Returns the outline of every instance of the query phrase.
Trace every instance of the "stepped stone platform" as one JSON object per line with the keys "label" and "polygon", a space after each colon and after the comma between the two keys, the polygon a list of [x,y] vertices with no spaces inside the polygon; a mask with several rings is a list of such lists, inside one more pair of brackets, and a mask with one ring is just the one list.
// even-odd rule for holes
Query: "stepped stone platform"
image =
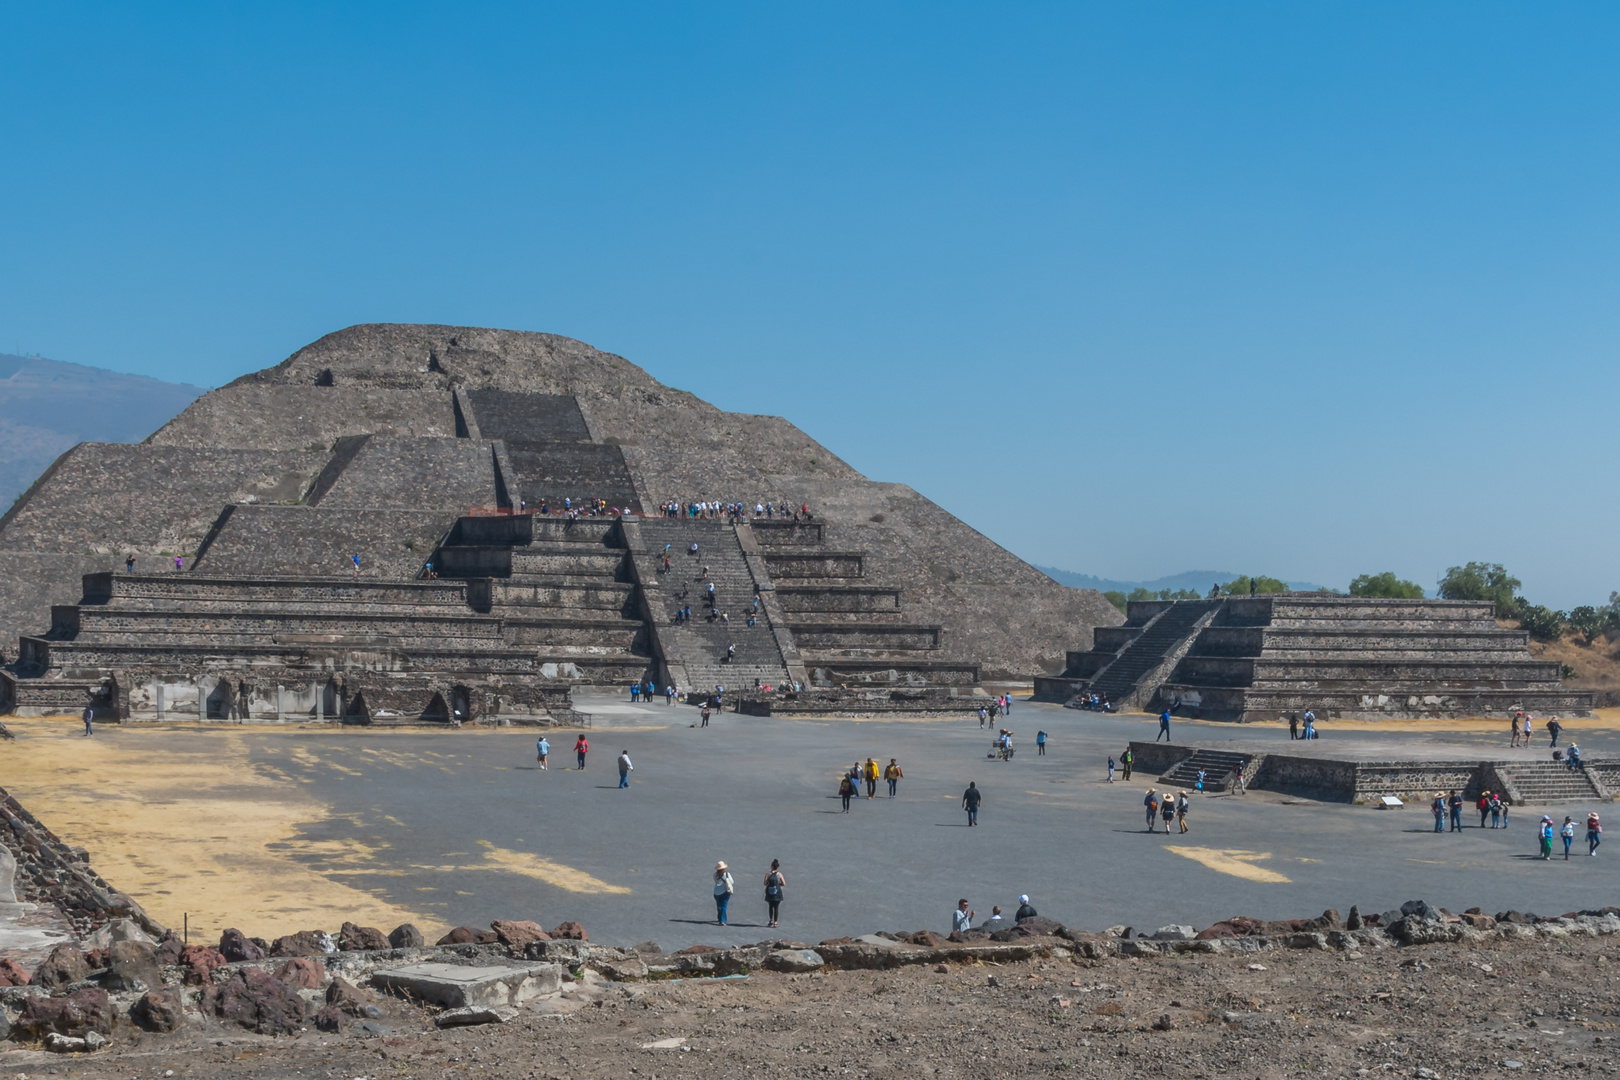
{"label": "stepped stone platform", "polygon": [[1526,632],[1497,627],[1490,603],[1345,597],[1309,593],[1192,601],[1131,602],[1124,626],[1097,628],[1092,650],[1070,652],[1062,675],[1036,679],[1037,700],[1069,702],[1094,693],[1108,698],[1117,708],[1170,709],[1178,715],[1238,721],[1269,720],[1310,709],[1319,717],[1378,716],[1409,718],[1508,715],[1517,711],[1572,716],[1591,716],[1592,694],[1562,687],[1559,663],[1532,658]]}
{"label": "stepped stone platform", "polygon": [[[139,446],[82,444],[65,453],[0,520],[0,709],[78,712],[88,703],[106,716],[445,722],[568,715],[567,686],[652,680],[689,689],[767,687],[895,701],[978,696],[981,677],[1017,681],[1060,669],[1066,642],[1121,620],[1100,593],[1062,587],[905,486],[871,482],[782,418],[727,413],[657,382],[624,359],[554,335],[440,326],[353,326],[204,396]],[[648,510],[693,501],[774,505],[764,518],[666,517]],[[672,617],[706,564],[727,618],[708,622],[699,596],[690,623]],[[695,539],[704,555],[700,566],[686,556]],[[681,556],[663,571],[663,544]]]}
{"label": "stepped stone platform", "polygon": [[1205,791],[1229,792],[1235,789],[1235,769],[1242,764],[1247,788],[1334,802],[1372,802],[1391,794],[1423,812],[1438,791],[1459,790],[1468,802],[1464,816],[1467,821],[1482,790],[1501,793],[1514,805],[1578,802],[1589,805],[1612,801],[1620,790],[1613,782],[1620,777],[1620,760],[1584,760],[1581,768],[1572,770],[1540,747],[1482,758],[1475,747],[1400,744],[1323,745],[1323,740],[1290,743],[1288,751],[1261,749],[1253,741],[1203,742],[1192,745],[1132,741],[1131,747],[1142,783],[1180,790],[1193,790],[1199,768],[1205,769]]}

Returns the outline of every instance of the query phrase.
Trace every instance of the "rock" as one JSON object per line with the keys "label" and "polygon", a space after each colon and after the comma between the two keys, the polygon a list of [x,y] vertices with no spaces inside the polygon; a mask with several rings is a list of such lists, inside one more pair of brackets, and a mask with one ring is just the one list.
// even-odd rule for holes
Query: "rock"
{"label": "rock", "polygon": [[454,929],[438,940],[436,944],[441,946],[448,945],[478,943],[495,943],[498,939],[493,931],[461,926]]}
{"label": "rock", "polygon": [[107,974],[101,984],[110,991],[129,991],[142,992],[159,988],[163,985],[156,957],[156,947],[150,943],[133,940],[115,941],[108,951]]}
{"label": "rock", "polygon": [[989,975],[987,978],[987,986],[992,987],[1000,987],[1000,982],[998,976],[994,975]]}
{"label": "rock", "polygon": [[1158,929],[1150,936],[1152,940],[1177,940],[1182,941],[1195,939],[1196,934],[1194,927],[1187,925],[1169,925]]}
{"label": "rock", "polygon": [[13,1027],[13,1038],[19,1034],[26,1039],[40,1039],[50,1033],[78,1037],[94,1032],[104,1036],[111,1034],[114,1018],[113,1009],[106,992],[97,988],[86,988],[61,997],[29,997],[23,1003],[21,1012]]}
{"label": "rock", "polygon": [[1420,920],[1426,922],[1440,922],[1443,917],[1440,911],[1430,906],[1426,901],[1416,900],[1404,902],[1400,909],[1400,914],[1404,917],[1410,918],[1415,916]]}
{"label": "rock", "polygon": [[131,1018],[142,1027],[149,1031],[168,1033],[179,1029],[186,1022],[181,991],[171,988],[149,990],[130,1009]]}
{"label": "rock", "polygon": [[376,1023],[369,1021],[359,1021],[352,1026],[350,1034],[366,1037],[387,1037],[395,1034],[395,1027]]}
{"label": "rock", "polygon": [[1163,1031],[1167,1031],[1174,1030],[1176,1026],[1175,1019],[1167,1013],[1162,1015],[1151,1025],[1154,1030]]}
{"label": "rock", "polygon": [[48,1051],[59,1053],[72,1053],[93,1052],[106,1045],[108,1040],[98,1032],[90,1031],[83,1037],[66,1036],[54,1033],[48,1034],[43,1042]]}
{"label": "rock", "polygon": [[[675,955],[697,955],[707,953],[712,953],[722,951],[720,947],[703,944],[696,944],[679,950]],[[845,938],[839,940],[846,943],[851,939]],[[830,944],[836,942],[823,942],[823,944]]]}
{"label": "rock", "polygon": [[156,958],[159,966],[174,966],[179,965],[185,948],[185,944],[181,937],[170,930],[156,945]]}
{"label": "rock", "polygon": [[650,973],[645,961],[639,957],[630,957],[622,960],[600,962],[598,968],[603,975],[614,981],[627,981],[643,979]]}
{"label": "rock", "polygon": [[521,950],[533,941],[548,940],[552,937],[538,924],[532,921],[516,920],[497,920],[491,923],[491,929],[500,942],[512,948]]}
{"label": "rock", "polygon": [[87,978],[91,972],[91,966],[77,945],[65,942],[54,946],[33,974],[32,983],[50,990],[64,987]]}
{"label": "rock", "polygon": [[1012,928],[1021,936],[1059,936],[1064,929],[1063,925],[1055,920],[1038,915],[1030,917],[1019,922]]}
{"label": "rock", "polygon": [[945,943],[945,937],[931,930],[920,930],[909,935],[908,940],[913,944],[936,949]]}
{"label": "rock", "polygon": [[440,1014],[434,1022],[441,1028],[477,1025],[492,1023],[506,1023],[517,1018],[519,1014],[517,1009],[505,1006],[482,1006],[453,1009]]}
{"label": "rock", "polygon": [[1496,926],[1496,920],[1490,916],[1475,912],[1469,912],[1461,916],[1462,920],[1474,929],[1484,931],[1494,930]]}
{"label": "rock", "polygon": [[305,1015],[305,1004],[297,989],[264,972],[249,970],[235,972],[223,983],[210,986],[204,991],[201,1006],[203,1012],[261,1034],[291,1034],[299,1030]]}
{"label": "rock", "polygon": [[289,986],[306,989],[319,989],[326,979],[325,967],[321,961],[310,957],[296,957],[289,960],[274,972],[274,978]]}
{"label": "rock", "polygon": [[592,948],[588,943],[575,941],[562,941],[549,939],[530,942],[526,947],[523,954],[526,959],[546,962],[559,963],[569,968],[577,967],[591,958]]}
{"label": "rock", "polygon": [[336,947],[329,934],[316,930],[307,930],[275,939],[268,954],[275,957],[322,956],[335,951]]}
{"label": "rock", "polygon": [[333,976],[326,993],[326,1004],[352,1016],[368,1015],[367,1010],[371,1006],[374,999],[369,993],[357,987],[341,976]]}
{"label": "rock", "polygon": [[555,964],[526,964],[476,967],[471,965],[431,962],[376,970],[371,977],[372,984],[382,989],[420,1000],[453,1008],[520,1004],[535,997],[560,990],[562,982],[562,968]]}
{"label": "rock", "polygon": [[587,933],[582,924],[574,921],[565,921],[558,924],[550,933],[550,937],[555,939],[584,941],[589,939]]}
{"label": "rock", "polygon": [[320,1031],[330,1033],[341,1033],[348,1022],[349,1016],[336,1006],[328,1004],[317,1011],[313,1018],[314,1027]]}
{"label": "rock", "polygon": [[406,923],[395,928],[388,936],[389,945],[394,948],[411,948],[424,946],[426,941],[419,929],[412,924]]}
{"label": "rock", "polygon": [[181,954],[180,963],[184,970],[184,982],[189,985],[208,985],[212,980],[214,971],[226,963],[226,958],[220,950],[205,946],[186,946]]}
{"label": "rock", "polygon": [[240,930],[231,928],[223,931],[218,951],[227,963],[262,960],[265,956],[265,950],[246,937]]}
{"label": "rock", "polygon": [[0,958],[0,987],[11,986],[25,986],[30,982],[30,976],[18,963],[10,958]]}
{"label": "rock", "polygon": [[795,950],[778,949],[770,952],[763,959],[762,966],[769,970],[783,972],[803,972],[816,971],[823,967],[825,962],[819,953],[811,949]]}
{"label": "rock", "polygon": [[1495,920],[1499,923],[1522,925],[1533,925],[1537,920],[1536,915],[1523,913],[1514,910],[1496,914]]}
{"label": "rock", "polygon": [[376,928],[358,926],[345,920],[341,927],[337,944],[341,951],[366,951],[385,950],[392,947],[389,938]]}
{"label": "rock", "polygon": [[1315,920],[1316,928],[1320,930],[1337,930],[1342,928],[1339,912],[1335,909],[1326,909],[1319,918]]}
{"label": "rock", "polygon": [[1363,920],[1356,905],[1352,905],[1344,924],[1344,929],[1348,931],[1357,931],[1363,929]]}
{"label": "rock", "polygon": [[638,953],[662,954],[662,948],[658,943],[650,941],[645,941],[631,946],[631,951]]}

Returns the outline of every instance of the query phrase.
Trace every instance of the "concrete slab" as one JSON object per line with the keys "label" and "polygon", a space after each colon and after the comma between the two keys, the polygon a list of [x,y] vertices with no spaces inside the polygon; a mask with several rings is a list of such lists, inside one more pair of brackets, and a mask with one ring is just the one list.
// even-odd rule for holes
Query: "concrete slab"
{"label": "concrete slab", "polygon": [[373,985],[383,990],[407,995],[452,1008],[487,1007],[516,1005],[543,995],[560,991],[562,967],[554,964],[485,967],[444,963],[421,963],[374,971],[371,980]]}

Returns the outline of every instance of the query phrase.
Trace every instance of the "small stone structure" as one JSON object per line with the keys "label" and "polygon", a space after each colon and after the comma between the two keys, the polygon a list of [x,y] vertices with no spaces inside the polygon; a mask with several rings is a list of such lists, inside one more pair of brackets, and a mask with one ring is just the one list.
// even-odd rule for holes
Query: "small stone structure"
{"label": "small stone structure", "polygon": [[1124,626],[1097,628],[1094,649],[1070,653],[1063,675],[1036,679],[1036,699],[1068,702],[1083,693],[1099,692],[1120,708],[1170,709],[1178,715],[1240,721],[1269,720],[1312,709],[1319,718],[1359,716],[1412,717],[1504,716],[1521,709],[1540,715],[1590,716],[1593,695],[1562,686],[1559,663],[1532,658],[1526,632],[1497,626],[1490,603],[1345,597],[1310,592],[1212,600],[1132,602]]}

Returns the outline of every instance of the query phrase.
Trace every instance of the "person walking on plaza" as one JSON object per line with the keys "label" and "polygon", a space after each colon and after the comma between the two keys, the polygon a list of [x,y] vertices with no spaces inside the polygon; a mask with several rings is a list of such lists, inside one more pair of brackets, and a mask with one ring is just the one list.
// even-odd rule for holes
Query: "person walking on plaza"
{"label": "person walking on plaza", "polygon": [[1444,822],[1446,811],[1446,797],[1444,792],[1437,792],[1431,804],[1431,810],[1434,816],[1434,833],[1440,833],[1444,831]]}
{"label": "person walking on plaza", "polygon": [[1505,830],[1508,826],[1509,811],[1511,804],[1511,800],[1507,798],[1503,798],[1500,793],[1496,793],[1493,797],[1493,827],[1495,820],[1495,807],[1499,806],[1501,811],[1501,827]]}
{"label": "person walking on plaza", "polygon": [[1539,857],[1543,860],[1550,860],[1555,832],[1555,826],[1550,816],[1543,815],[1538,831],[1539,843]]}
{"label": "person walking on plaza", "polygon": [[734,881],[728,870],[727,862],[721,861],[716,864],[714,874],[713,893],[717,914],[717,923],[722,926],[727,925],[727,910],[730,899],[734,892]]}
{"label": "person walking on plaza", "polygon": [[1159,801],[1154,789],[1150,788],[1146,793],[1143,804],[1145,808],[1147,827],[1149,833],[1154,832],[1157,819]]}
{"label": "person walking on plaza", "polygon": [[1180,833],[1184,834],[1188,832],[1187,816],[1189,807],[1188,792],[1182,791],[1176,801],[1176,815]]}
{"label": "person walking on plaza", "polygon": [[585,736],[582,732],[577,738],[574,748],[577,760],[577,768],[582,771],[585,767],[587,754],[589,750],[589,745]]}
{"label": "person walking on plaza", "polygon": [[1161,799],[1161,815],[1164,822],[1166,835],[1170,833],[1172,823],[1175,819],[1176,809],[1176,799],[1168,790]]}
{"label": "person walking on plaza", "polygon": [[1461,832],[1463,828],[1462,821],[1462,814],[1464,803],[1461,793],[1454,789],[1451,793],[1448,801],[1450,813],[1450,831],[1455,832]]}
{"label": "person walking on plaza", "polygon": [[983,729],[987,726],[988,718],[988,712],[982,705],[978,711],[978,715],[981,729]]}
{"label": "person walking on plaza", "polygon": [[1156,743],[1162,736],[1166,742],[1171,742],[1170,731],[1170,715],[1167,709],[1161,712],[1159,719],[1159,731],[1155,738]]}
{"label": "person walking on plaza", "polygon": [[1595,857],[1598,847],[1601,842],[1601,825],[1598,812],[1589,812],[1586,822],[1586,837],[1589,849],[1588,854]]}
{"label": "person walking on plaza", "polygon": [[1515,714],[1510,720],[1510,746],[1515,747],[1519,746],[1521,737],[1520,730],[1520,714]]}
{"label": "person walking on plaza", "polygon": [[1575,827],[1572,817],[1566,816],[1559,830],[1559,834],[1563,842],[1564,854],[1564,860],[1568,861],[1571,847],[1575,833]]}
{"label": "person walking on plaza", "polygon": [[1110,785],[1115,782],[1116,763],[1114,757],[1110,756],[1107,765],[1107,781]]}
{"label": "person walking on plaza", "polygon": [[1290,735],[1291,742],[1298,739],[1298,718],[1296,714],[1290,713],[1288,718]]}
{"label": "person walking on plaza", "polygon": [[1476,808],[1480,816],[1480,822],[1479,827],[1483,829],[1487,827],[1486,823],[1491,807],[1491,792],[1487,790],[1481,792],[1480,796],[1476,803]]}
{"label": "person walking on plaza", "polygon": [[1038,730],[1036,738],[1037,752],[1037,756],[1045,756],[1048,736],[1046,730]]}
{"label": "person walking on plaza", "polygon": [[548,766],[548,759],[550,746],[548,741],[543,734],[537,741],[537,761],[539,769],[543,771],[547,770]]}
{"label": "person walking on plaza", "polygon": [[888,788],[888,796],[891,800],[896,797],[898,780],[903,779],[903,772],[895,758],[891,758],[884,771],[884,775]]}
{"label": "person walking on plaza", "polygon": [[1128,745],[1121,755],[1122,779],[1127,782],[1131,779],[1134,760],[1134,753]]}
{"label": "person walking on plaza", "polygon": [[969,901],[965,898],[961,898],[952,913],[952,933],[959,933],[972,928],[972,921],[976,916],[976,911],[969,910]]}
{"label": "person walking on plaza", "polygon": [[1528,714],[1523,714],[1522,722],[1523,738],[1523,744],[1526,748],[1530,747],[1532,735],[1532,717]]}
{"label": "person walking on plaza", "polygon": [[626,749],[621,754],[617,760],[619,775],[619,788],[629,788],[629,773],[634,769]]}
{"label": "person walking on plaza", "polygon": [[863,769],[864,778],[866,783],[868,801],[874,798],[881,771],[876,759],[868,757]]}
{"label": "person walking on plaza", "polygon": [[962,797],[962,807],[967,812],[969,827],[976,827],[979,812],[982,800],[982,795],[974,782],[970,782]]}
{"label": "person walking on plaza", "polygon": [[1206,770],[1200,767],[1197,772],[1196,783],[1196,790],[1202,794],[1205,790]]}
{"label": "person walking on plaza", "polygon": [[785,878],[781,873],[779,860],[773,859],[764,881],[765,902],[768,908],[768,927],[773,928],[778,927],[779,907],[784,895],[785,885]]}
{"label": "person walking on plaza", "polygon": [[1551,736],[1550,747],[1557,747],[1559,735],[1561,731],[1562,726],[1557,717],[1553,717],[1546,722],[1546,729]]}
{"label": "person walking on plaza", "polygon": [[82,715],[82,719],[84,726],[83,737],[91,737],[93,734],[94,704],[87,704]]}
{"label": "person walking on plaza", "polygon": [[858,792],[858,786],[850,774],[846,773],[842,775],[838,791],[842,804],[842,813],[849,814],[851,802]]}
{"label": "person walking on plaza", "polygon": [[1246,761],[1240,760],[1234,768],[1234,775],[1235,787],[1237,794],[1242,795],[1246,794]]}

